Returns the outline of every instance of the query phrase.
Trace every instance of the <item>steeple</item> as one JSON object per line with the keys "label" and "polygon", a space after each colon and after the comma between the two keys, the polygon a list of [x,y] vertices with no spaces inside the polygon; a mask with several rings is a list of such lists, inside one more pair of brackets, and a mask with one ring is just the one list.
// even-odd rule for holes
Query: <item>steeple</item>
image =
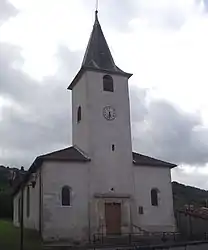
{"label": "steeple", "polygon": [[96,69],[104,70],[108,70],[112,72],[120,73],[124,73],[122,70],[117,67],[114,61],[109,48],[98,19],[98,12],[96,9],[95,14],[95,20],[93,28],[88,44],[83,61],[82,66],[84,67],[88,67]]}
{"label": "steeple", "polygon": [[129,77],[127,78],[129,78],[133,75],[123,71],[118,67],[116,65],[113,58],[102,30],[101,26],[98,19],[98,10],[96,10],[95,13],[95,20],[90,38],[87,47],[82,64],[81,68],[77,75],[72,82],[68,88],[68,89],[72,89],[76,82],[79,78],[80,77],[80,73],[84,72],[86,70],[97,71],[101,71],[106,72],[110,74],[118,74]]}

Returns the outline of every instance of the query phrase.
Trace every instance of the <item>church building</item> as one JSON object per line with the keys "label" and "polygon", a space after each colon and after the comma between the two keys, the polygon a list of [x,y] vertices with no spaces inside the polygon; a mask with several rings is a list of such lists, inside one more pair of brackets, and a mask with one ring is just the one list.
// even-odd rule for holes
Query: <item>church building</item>
{"label": "church building", "polygon": [[[96,11],[94,25],[81,67],[68,88],[72,94],[72,146],[37,157],[29,169],[22,182],[16,187],[14,195],[14,209],[13,222],[15,226],[20,226],[21,208],[21,198],[23,201],[24,227],[37,230],[45,241],[55,241],[62,240],[88,242],[95,234],[112,235],[121,235],[126,233],[151,232],[172,232],[176,230],[175,225],[171,179],[171,171],[176,165],[132,151],[132,146],[130,112],[128,81],[132,75],[117,67],[108,46],[98,19],[98,12]],[[23,197],[20,194],[23,189]]]}

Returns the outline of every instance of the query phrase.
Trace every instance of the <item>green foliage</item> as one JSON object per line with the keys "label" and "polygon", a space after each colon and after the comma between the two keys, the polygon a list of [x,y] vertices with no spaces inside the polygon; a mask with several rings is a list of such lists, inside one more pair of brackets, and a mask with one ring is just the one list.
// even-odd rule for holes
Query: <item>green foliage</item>
{"label": "green foliage", "polygon": [[204,206],[204,207],[208,205],[208,191],[207,191],[197,188],[180,184],[176,182],[173,182],[172,184],[174,201],[174,205],[175,209],[182,208],[187,204],[190,205],[194,205],[194,207],[200,207]]}
{"label": "green foliage", "polygon": [[0,194],[0,218],[12,218],[13,210],[13,204],[11,195],[7,193],[4,193]]}
{"label": "green foliage", "polygon": [[[11,221],[6,221],[0,220],[0,249],[15,250],[19,249],[20,241],[20,229],[13,226]],[[41,240],[38,234],[38,232],[31,230],[24,230],[24,249],[27,250],[38,250],[42,249],[41,246]]]}
{"label": "green foliage", "polygon": [[12,218],[12,215],[13,211],[12,207],[13,201],[12,203],[11,189],[9,185],[9,179],[10,169],[3,166],[0,166],[0,218]]}

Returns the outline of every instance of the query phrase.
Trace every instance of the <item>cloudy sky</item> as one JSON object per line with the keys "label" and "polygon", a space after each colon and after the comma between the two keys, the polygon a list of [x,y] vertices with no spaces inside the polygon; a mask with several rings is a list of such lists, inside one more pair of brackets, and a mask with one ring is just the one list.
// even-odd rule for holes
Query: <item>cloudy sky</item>
{"label": "cloudy sky", "polygon": [[[99,18],[113,55],[117,65],[126,71],[134,73],[129,83],[130,88],[133,146],[136,151],[179,164],[178,169],[173,170],[173,179],[188,184],[208,189],[208,73],[208,0],[100,0],[99,9]],[[71,93],[66,89],[79,68],[94,21],[95,0],[0,0],[0,164],[19,167],[23,164],[27,169],[37,155],[61,148],[71,144]]]}

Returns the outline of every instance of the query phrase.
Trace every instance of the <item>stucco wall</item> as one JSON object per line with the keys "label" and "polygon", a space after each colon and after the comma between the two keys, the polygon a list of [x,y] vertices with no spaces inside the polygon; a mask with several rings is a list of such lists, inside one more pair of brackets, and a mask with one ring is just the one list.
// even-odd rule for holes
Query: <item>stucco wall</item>
{"label": "stucco wall", "polygon": [[[142,205],[144,209],[144,214],[139,214],[137,211],[137,217],[136,221],[137,225],[140,225],[144,229],[152,231],[175,231],[175,222],[173,208],[172,188],[170,171],[168,168],[150,167],[144,166],[146,167],[141,167],[135,166],[134,169],[135,193],[135,197],[137,208]],[[151,206],[151,189],[156,187],[159,191],[159,206]]]}
{"label": "stucco wall", "polygon": [[[31,187],[30,182],[26,183],[26,187],[24,189],[24,224],[25,228],[36,229],[34,230],[39,230],[39,185],[40,171],[37,172],[37,177],[36,184],[34,188]],[[18,215],[19,211],[18,210],[18,201],[21,196],[20,192],[16,194],[13,201],[14,205],[14,209],[13,211],[14,215],[13,218],[13,222],[15,226],[19,226]],[[29,207],[30,207],[29,218],[27,215],[27,186],[30,185],[29,187],[30,191],[30,200]]]}
{"label": "stucco wall", "polygon": [[[89,115],[90,139],[90,151],[89,153],[92,158],[91,175],[92,180],[91,185],[91,193],[98,192],[108,192],[113,187],[115,192],[132,193],[132,176],[131,172],[132,154],[131,134],[130,123],[130,114],[128,88],[128,79],[122,76],[112,75],[114,82],[114,92],[103,91],[103,73],[87,72],[88,84],[88,91]],[[103,108],[109,105],[116,109],[116,118],[112,121],[106,120],[103,116]],[[112,150],[112,145],[116,146],[113,152]]]}
{"label": "stucco wall", "polygon": [[[104,73],[101,73],[88,71],[84,73],[82,77],[72,90],[72,104],[73,136],[73,144],[78,146],[92,157],[99,153],[100,161],[109,156],[107,149],[111,150],[111,145],[114,144],[117,152],[124,153],[126,156],[131,157],[132,148],[131,141],[130,116],[128,85],[128,79],[125,77],[116,75],[112,75],[114,83],[114,92],[103,91],[103,79]],[[103,108],[108,105],[113,106],[116,111],[116,119],[112,121],[107,121],[103,116]],[[81,122],[77,123],[77,109],[79,105],[82,107],[82,117]]]}
{"label": "stucco wall", "polygon": [[[88,219],[88,163],[78,163],[56,162],[44,162],[42,168],[43,192],[43,240],[52,240],[71,239],[79,241],[80,240],[88,240],[88,228],[89,224]],[[64,185],[70,186],[72,190],[72,197],[71,206],[63,207],[61,201],[61,190]]]}
{"label": "stucco wall", "polygon": [[18,193],[14,196],[16,197],[13,197],[13,222],[14,226],[19,226],[19,219],[18,215],[19,211],[19,207],[18,202],[19,204],[20,193]]}
{"label": "stucco wall", "polygon": [[[103,208],[106,198],[99,203],[103,205],[97,206],[97,201],[94,196],[96,194],[105,194],[112,193],[115,195],[111,202],[120,202],[121,198],[116,198],[116,196],[127,195],[132,198],[133,192],[132,148],[131,138],[130,115],[129,97],[128,88],[128,81],[127,77],[112,75],[114,84],[114,92],[103,91],[103,79],[104,73],[88,71],[83,75],[81,80],[77,84],[72,91],[73,101],[73,110],[75,121],[73,121],[74,130],[73,143],[78,146],[88,154],[91,159],[89,171],[89,176],[90,180],[89,184],[90,204],[90,217],[91,233],[99,232],[101,222],[104,218]],[[103,108],[110,105],[116,110],[116,118],[110,122],[103,117]],[[124,226],[122,226],[123,232],[128,231],[129,233],[130,216],[127,215],[122,217]],[[76,114],[78,105],[81,104],[83,112],[81,121],[78,125],[76,122]],[[124,216],[130,209],[130,201],[124,199],[122,209]],[[115,150],[111,149],[114,144]]]}
{"label": "stucco wall", "polygon": [[[88,120],[89,110],[87,100],[88,95],[88,91],[87,84],[88,84],[87,79],[87,75],[85,72],[79,81],[74,87],[72,91],[72,141],[73,145],[76,145],[84,151],[87,152],[89,151],[89,124]],[[79,106],[81,106],[81,122],[77,123],[77,111]]]}

